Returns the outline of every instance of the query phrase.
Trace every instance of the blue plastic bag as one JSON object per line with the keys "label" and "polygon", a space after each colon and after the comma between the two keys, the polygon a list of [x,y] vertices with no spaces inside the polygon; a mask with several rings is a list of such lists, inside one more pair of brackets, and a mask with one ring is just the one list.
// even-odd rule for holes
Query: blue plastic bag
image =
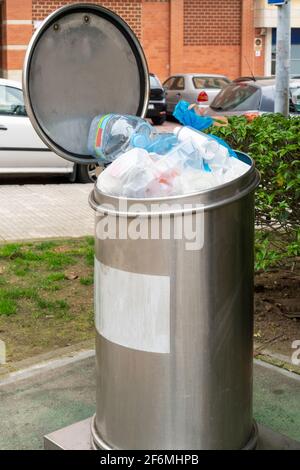
{"label": "blue plastic bag", "polygon": [[205,116],[200,116],[195,113],[194,109],[187,109],[191,104],[181,99],[177,104],[173,113],[173,115],[181,124],[185,126],[189,126],[197,130],[201,131],[210,127],[213,123],[213,119],[209,116],[203,117]]}
{"label": "blue plastic bag", "polygon": [[[184,126],[189,126],[197,130],[201,131],[206,129],[212,125],[214,121],[212,117],[208,116],[200,116],[195,113],[194,109],[188,109],[190,105],[187,101],[181,100],[177,104],[173,113],[174,117]],[[228,149],[229,155],[237,158],[237,156],[233,149],[222,139],[214,135],[208,134],[212,138],[216,140],[220,144],[224,146]]]}

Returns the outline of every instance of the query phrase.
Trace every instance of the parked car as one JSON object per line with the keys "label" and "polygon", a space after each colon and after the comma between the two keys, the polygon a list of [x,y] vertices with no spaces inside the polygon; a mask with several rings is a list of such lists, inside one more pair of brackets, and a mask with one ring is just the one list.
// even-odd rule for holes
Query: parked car
{"label": "parked car", "polygon": [[195,102],[207,105],[211,103],[214,98],[220,91],[223,87],[230,83],[230,79],[222,75],[204,74],[190,73],[188,74],[179,74],[169,77],[163,84],[166,94],[167,116],[172,114],[177,103],[182,99],[192,103]]}
{"label": "parked car", "polygon": [[274,80],[275,78],[275,76],[273,75],[269,76],[244,76],[238,77],[232,81],[238,83],[236,82],[251,81],[268,80]]}
{"label": "parked car", "polygon": [[48,148],[39,137],[32,126],[25,109],[21,83],[4,79],[0,79],[0,174],[60,174],[69,175],[72,181],[76,180],[83,183],[96,181],[97,165],[75,165],[52,152]]}
{"label": "parked car", "polygon": [[[266,78],[268,79],[255,80],[249,79],[244,81],[232,82],[222,89],[212,102],[209,107],[204,108],[202,114],[205,115],[240,115],[251,112],[257,112],[261,113],[268,112],[274,112],[275,92],[275,79]],[[293,92],[300,87],[300,80],[292,79],[290,81],[290,113],[296,113],[296,109],[292,99]]]}
{"label": "parked car", "polygon": [[292,95],[291,97],[292,103],[296,111],[300,113],[300,87],[293,90],[292,91]]}
{"label": "parked car", "polygon": [[165,92],[157,76],[151,73],[149,74],[150,86],[150,92],[148,108],[146,117],[151,118],[153,125],[160,125],[164,123],[166,119],[166,105]]}

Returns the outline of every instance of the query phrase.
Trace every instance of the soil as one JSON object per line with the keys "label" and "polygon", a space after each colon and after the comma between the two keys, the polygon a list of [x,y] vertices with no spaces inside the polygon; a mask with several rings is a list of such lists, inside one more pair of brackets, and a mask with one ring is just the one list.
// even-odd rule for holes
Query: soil
{"label": "soil", "polygon": [[[94,337],[93,302],[93,241],[86,239],[76,239],[78,240],[49,242],[43,244],[38,242],[18,244],[14,252],[0,256],[0,299],[6,299],[10,291],[12,292],[8,298],[16,304],[16,312],[9,314],[0,314],[0,341],[5,344],[7,364],[14,363],[38,355],[83,342]],[[26,289],[30,292],[23,296],[22,291]],[[0,255],[2,250],[5,245],[0,245]]]}
{"label": "soil", "polygon": [[[0,341],[5,342],[7,363],[15,362],[64,347],[78,344],[94,337],[93,304],[93,240],[85,239],[77,240],[26,244],[12,247],[10,251],[0,251],[0,300],[15,301],[15,313],[0,315]],[[262,353],[266,350],[286,356],[290,359],[293,353],[292,343],[296,340],[300,340],[300,270],[296,268],[292,271],[285,269],[257,273],[255,277],[255,320],[254,335],[256,354]],[[22,294],[22,289],[29,288],[29,293]],[[6,305],[2,303],[2,308],[10,308]]]}
{"label": "soil", "polygon": [[45,315],[37,316],[32,314],[33,308],[32,301],[23,298],[19,303],[19,314],[12,316],[0,318],[0,339],[6,343],[6,359],[7,363],[18,361],[53,350],[78,343],[94,337],[93,304],[93,286],[81,285],[79,278],[87,276],[91,274],[91,268],[87,267],[80,263],[71,268],[78,277],[69,276],[68,271],[66,274],[66,279],[59,291],[51,292],[44,294],[44,299],[51,301],[55,298],[57,301],[61,300],[68,303],[69,307],[68,313],[58,316],[52,312],[46,312]]}
{"label": "soil", "polygon": [[257,273],[255,277],[255,319],[254,336],[256,347],[256,353],[265,349],[290,357],[295,350],[292,346],[293,341],[300,340],[300,294],[299,290],[300,282],[300,271],[296,269],[294,271],[282,269],[274,271]]}

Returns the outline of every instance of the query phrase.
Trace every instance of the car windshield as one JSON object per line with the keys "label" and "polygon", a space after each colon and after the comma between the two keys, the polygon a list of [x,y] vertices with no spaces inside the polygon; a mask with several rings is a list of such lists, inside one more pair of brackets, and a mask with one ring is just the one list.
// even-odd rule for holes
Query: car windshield
{"label": "car windshield", "polygon": [[253,109],[258,109],[259,105],[260,97],[261,93],[259,88],[245,83],[232,83],[227,86],[221,90],[219,94],[216,96],[211,104],[211,108],[215,110],[224,111],[232,109],[246,110]]}
{"label": "car windshield", "polygon": [[197,89],[205,88],[208,89],[220,89],[230,83],[230,80],[225,77],[212,77],[206,76],[208,77],[198,76],[194,76],[193,79],[194,87]]}
{"label": "car windshield", "polygon": [[150,75],[150,87],[153,88],[161,88],[161,85],[157,77],[152,75]]}

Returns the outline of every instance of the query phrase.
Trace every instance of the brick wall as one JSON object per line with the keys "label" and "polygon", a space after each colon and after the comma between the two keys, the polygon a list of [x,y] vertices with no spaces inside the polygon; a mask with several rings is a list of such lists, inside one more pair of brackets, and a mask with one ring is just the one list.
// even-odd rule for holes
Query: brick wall
{"label": "brick wall", "polygon": [[[183,0],[85,0],[102,5],[114,11],[127,22],[141,41],[151,71],[155,73],[163,80],[171,74],[185,72],[224,73],[233,78],[239,75],[249,74],[249,64],[254,73],[263,74],[264,66],[264,50],[259,58],[254,55],[254,0]],[[26,47],[32,34],[32,22],[42,20],[53,11],[64,5],[83,0],[0,0],[2,8],[1,40],[2,44],[2,76],[20,79]]]}
{"label": "brick wall", "polygon": [[265,40],[265,36],[261,36],[260,34],[261,30],[260,28],[256,29],[255,30],[255,37],[260,38],[262,41],[262,48],[260,54],[260,56],[255,57],[254,60],[254,65],[253,72],[255,75],[262,76],[266,73],[264,73],[265,63],[265,46],[266,48]]}
{"label": "brick wall", "polygon": [[206,46],[185,46],[184,49],[182,69],[187,73],[197,72],[200,73],[209,73],[224,74],[231,78],[235,78],[240,75],[240,46],[216,46],[208,45]]}
{"label": "brick wall", "polygon": [[141,41],[148,63],[149,71],[159,76],[162,81],[167,78],[170,72],[169,62],[170,60],[170,47],[169,40],[170,32],[169,9],[169,2],[165,0],[161,1],[148,0],[143,2],[142,7],[142,30]]}
{"label": "brick wall", "polygon": [[241,1],[239,0],[185,0],[184,3],[184,45],[240,45],[241,20]]}
{"label": "brick wall", "polygon": [[253,0],[242,0],[242,19],[241,42],[241,50],[240,55],[241,59],[240,74],[248,76],[250,75],[252,70],[254,74],[255,62],[256,62],[254,54],[254,27],[253,29],[254,21],[254,4]]}
{"label": "brick wall", "polygon": [[216,73],[225,74],[232,78],[237,77],[240,73],[240,67],[241,33],[242,23],[241,0],[228,0],[225,2],[222,0],[183,0],[183,27],[184,33],[182,59],[182,71],[188,72],[211,73]]}
{"label": "brick wall", "polygon": [[[93,0],[91,3],[99,4],[115,12],[125,20],[140,39],[141,36],[141,0],[108,0],[98,1]],[[33,21],[38,20],[42,20],[52,12],[63,5],[75,3],[85,3],[81,0],[32,0],[32,17]]]}
{"label": "brick wall", "polygon": [[7,78],[19,80],[21,79],[22,69],[26,47],[32,35],[32,7],[31,0],[6,0],[0,3],[2,20],[1,25],[1,41],[2,45],[1,64],[1,75]]}

